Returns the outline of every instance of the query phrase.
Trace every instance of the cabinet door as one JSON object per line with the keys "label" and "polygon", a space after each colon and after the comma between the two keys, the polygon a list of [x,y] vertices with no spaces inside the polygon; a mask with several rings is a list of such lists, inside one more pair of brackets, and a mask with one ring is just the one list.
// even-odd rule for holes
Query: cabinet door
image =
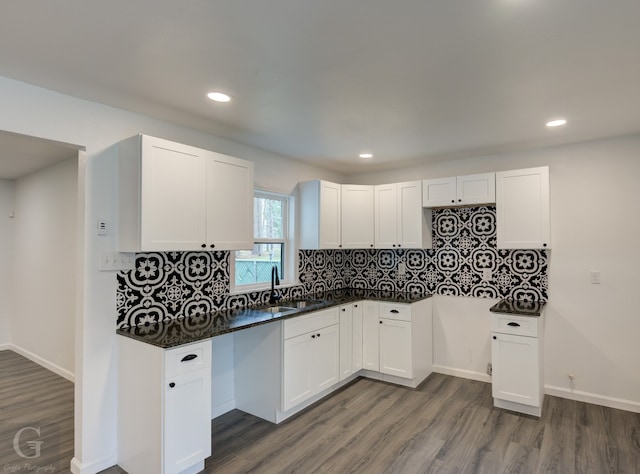
{"label": "cabinet door", "polygon": [[304,401],[312,396],[314,392],[313,350],[312,343],[315,342],[315,334],[309,333],[294,337],[284,340],[284,349],[283,402],[283,408],[285,411]]}
{"label": "cabinet door", "polygon": [[539,355],[538,338],[493,333],[492,338],[492,394],[495,398],[532,406],[540,406],[539,373]]}
{"label": "cabinet door", "polygon": [[313,368],[312,372],[314,377],[314,394],[319,392],[337,383],[340,379],[340,365],[339,356],[340,352],[339,325],[337,324],[316,331],[316,336],[312,343],[313,353]]}
{"label": "cabinet door", "polygon": [[397,188],[396,184],[389,184],[387,185],[380,185],[374,187],[375,198],[374,202],[375,216],[375,247],[383,249],[388,248],[395,248],[399,241],[398,236],[398,207]]}
{"label": "cabinet door", "polygon": [[353,363],[353,352],[352,348],[353,338],[353,310],[352,305],[344,305],[340,307],[339,319],[340,333],[340,380],[343,380],[351,375]]}
{"label": "cabinet door", "polygon": [[380,318],[379,322],[380,346],[380,372],[385,374],[408,378],[413,378],[412,361],[412,342],[411,333],[412,323],[405,321],[393,320]]}
{"label": "cabinet door", "polygon": [[[171,474],[180,472],[201,461],[210,455],[211,437],[211,408],[210,404],[211,382],[211,370],[209,366],[183,375],[168,378],[165,383],[164,410],[164,445],[162,449],[164,457],[165,474]],[[172,388],[169,384],[175,384]]]}
{"label": "cabinet door", "polygon": [[206,206],[207,212],[207,248],[218,250],[236,250],[253,248],[253,210],[254,172],[252,163],[216,153],[210,152],[206,160],[207,190]]}
{"label": "cabinet door", "polygon": [[457,177],[456,194],[457,192],[457,203],[465,205],[476,204],[482,204],[495,203],[495,173],[487,173],[485,174],[470,175]]}
{"label": "cabinet door", "polygon": [[446,178],[423,180],[422,185],[423,207],[436,207],[451,206],[456,204],[457,195],[456,190],[456,177],[452,177],[450,178]]}
{"label": "cabinet door", "polygon": [[355,373],[363,368],[363,302],[353,303],[352,314],[352,373]]}
{"label": "cabinet door", "polygon": [[206,221],[205,194],[205,159],[203,150],[151,137],[143,136],[141,153],[140,196],[140,251],[151,251],[195,250],[205,243]]}
{"label": "cabinet door", "polygon": [[379,336],[378,303],[370,301],[364,301],[363,306],[363,369],[374,371],[379,371],[380,367],[379,356]]}
{"label": "cabinet door", "polygon": [[330,249],[339,248],[342,242],[341,219],[341,185],[324,181],[320,181],[319,212],[319,249]]}
{"label": "cabinet door", "polygon": [[398,247],[407,248],[423,248],[427,240],[425,234],[428,230],[425,216],[422,205],[422,182],[420,181],[397,183],[398,227]]}
{"label": "cabinet door", "polygon": [[374,246],[374,197],[373,186],[347,185],[343,185],[341,190],[342,210],[342,248],[370,248]]}
{"label": "cabinet door", "polygon": [[522,248],[527,249],[550,248],[549,184],[549,174],[548,167],[542,167],[529,169],[501,172],[496,173],[496,200],[497,248]]}

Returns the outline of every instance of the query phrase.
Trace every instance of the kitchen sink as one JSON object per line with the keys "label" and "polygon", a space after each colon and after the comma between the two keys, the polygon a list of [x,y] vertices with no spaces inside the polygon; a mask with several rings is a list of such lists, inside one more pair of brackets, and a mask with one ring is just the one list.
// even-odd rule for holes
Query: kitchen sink
{"label": "kitchen sink", "polygon": [[257,311],[266,312],[275,314],[276,313],[283,313],[293,311],[299,308],[296,307],[275,305],[277,306],[271,306],[262,308],[258,308]]}
{"label": "kitchen sink", "polygon": [[296,308],[304,308],[308,307],[315,306],[325,303],[325,301],[323,300],[297,300],[289,303],[286,303]]}

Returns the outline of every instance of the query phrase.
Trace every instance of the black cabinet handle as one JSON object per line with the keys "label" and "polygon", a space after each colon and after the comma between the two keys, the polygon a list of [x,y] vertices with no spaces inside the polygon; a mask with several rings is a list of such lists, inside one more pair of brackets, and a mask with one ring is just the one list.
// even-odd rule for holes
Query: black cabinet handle
{"label": "black cabinet handle", "polygon": [[206,248],[206,244],[202,243],[204,244],[201,244],[202,249],[203,248]]}
{"label": "black cabinet handle", "polygon": [[176,384],[173,382],[172,381],[169,385],[170,388],[174,388]]}
{"label": "black cabinet handle", "polygon": [[451,200],[452,203],[455,203],[455,200]]}
{"label": "black cabinet handle", "polygon": [[461,202],[463,200],[459,199],[458,198],[458,202]]}
{"label": "black cabinet handle", "polygon": [[313,334],[311,336],[314,340],[316,336],[317,335]]}
{"label": "black cabinet handle", "polygon": [[401,247],[401,244],[396,245],[399,247]]}
{"label": "black cabinet handle", "polygon": [[374,244],[370,244],[370,247],[374,247]]}
{"label": "black cabinet handle", "polygon": [[346,308],[341,308],[341,311],[344,312],[346,311]]}
{"label": "black cabinet handle", "polygon": [[383,321],[381,320],[380,319],[379,324],[383,324]]}
{"label": "black cabinet handle", "polygon": [[319,332],[317,335],[318,339],[321,335]]}
{"label": "black cabinet handle", "polygon": [[497,338],[497,336],[493,336],[493,339],[496,340]]}
{"label": "black cabinet handle", "polygon": [[215,244],[211,244],[210,247],[211,248],[215,248]]}
{"label": "black cabinet handle", "polygon": [[198,356],[195,354],[189,354],[185,356],[181,359],[181,362],[187,362],[197,358]]}
{"label": "black cabinet handle", "polygon": [[547,247],[547,243],[543,243],[543,247]]}
{"label": "black cabinet handle", "polygon": [[392,247],[396,247],[396,244],[393,244]]}
{"label": "black cabinet handle", "polygon": [[399,312],[398,310],[394,309],[393,309],[389,311],[391,312],[390,313],[394,314],[398,314]]}
{"label": "black cabinet handle", "polygon": [[354,308],[357,308],[359,306],[356,304],[354,304]]}
{"label": "black cabinet handle", "polygon": [[511,322],[507,324],[508,326],[515,327],[520,327],[520,324],[515,322]]}

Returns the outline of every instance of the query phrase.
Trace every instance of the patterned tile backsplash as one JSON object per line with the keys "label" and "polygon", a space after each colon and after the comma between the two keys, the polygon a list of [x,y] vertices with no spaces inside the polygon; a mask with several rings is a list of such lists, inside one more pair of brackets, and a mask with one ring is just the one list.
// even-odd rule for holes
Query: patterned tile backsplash
{"label": "patterned tile backsplash", "polygon": [[[509,297],[514,299],[547,301],[548,282],[547,278],[548,254],[546,250],[497,250],[496,245],[496,215],[494,206],[471,208],[440,209],[433,212],[433,249],[361,250],[299,250],[299,285],[280,289],[286,299],[342,287],[349,287],[475,297]],[[214,252],[137,253],[135,270],[118,273],[117,306],[119,327],[226,309],[267,304],[269,291],[230,295],[229,252]],[[485,269],[492,274],[488,282],[483,279]]]}

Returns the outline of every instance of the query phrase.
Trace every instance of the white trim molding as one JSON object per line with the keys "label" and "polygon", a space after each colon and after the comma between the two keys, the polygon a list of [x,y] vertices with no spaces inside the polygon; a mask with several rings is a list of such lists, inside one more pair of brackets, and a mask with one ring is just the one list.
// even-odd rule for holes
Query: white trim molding
{"label": "white trim molding", "polygon": [[0,350],[11,350],[19,354],[41,366],[74,383],[75,383],[75,374],[68,370],[61,367],[60,366],[45,359],[32,352],[14,344],[5,344],[0,346]]}
{"label": "white trim molding", "polygon": [[640,402],[601,395],[592,393],[569,389],[561,387],[545,385],[545,394],[572,400],[594,404],[616,409],[619,409],[636,413],[640,413]]}
{"label": "white trim molding", "polygon": [[71,460],[70,465],[70,471],[74,474],[94,474],[102,471],[116,465],[117,463],[117,456],[113,454],[97,460],[90,463],[82,463],[75,457]]}
{"label": "white trim molding", "polygon": [[461,369],[434,364],[432,367],[433,372],[448,375],[479,381],[489,383],[491,383],[491,376],[484,373]]}

